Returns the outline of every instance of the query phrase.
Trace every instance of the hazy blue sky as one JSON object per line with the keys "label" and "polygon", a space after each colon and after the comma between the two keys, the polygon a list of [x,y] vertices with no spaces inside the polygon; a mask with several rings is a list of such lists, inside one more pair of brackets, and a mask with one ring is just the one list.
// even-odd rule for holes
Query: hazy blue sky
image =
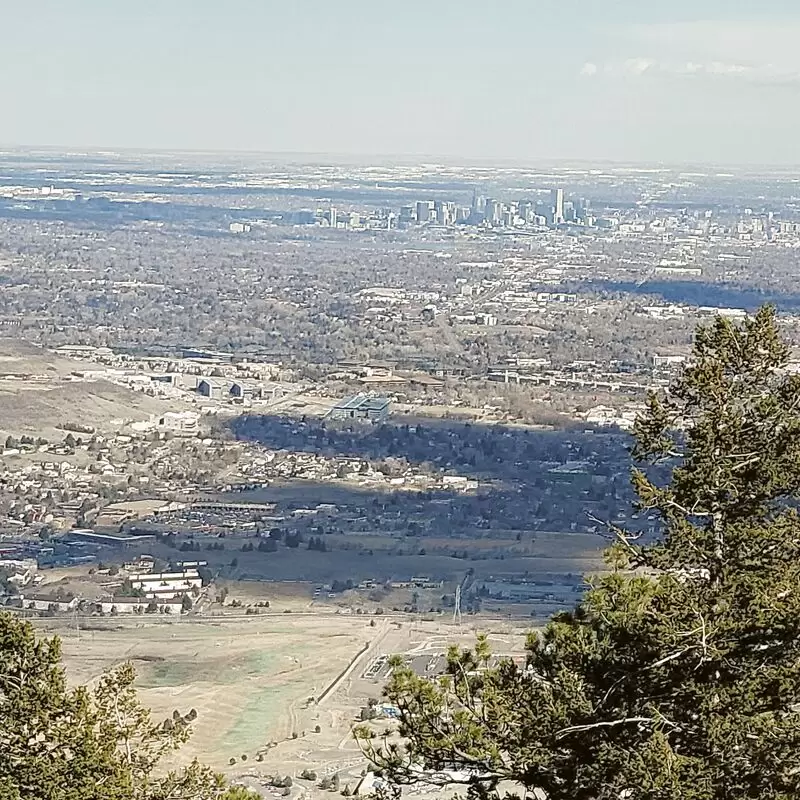
{"label": "hazy blue sky", "polygon": [[424,154],[485,159],[608,159],[634,161],[800,162],[800,3],[795,0],[604,0],[255,0],[0,0],[0,144],[392,154]]}

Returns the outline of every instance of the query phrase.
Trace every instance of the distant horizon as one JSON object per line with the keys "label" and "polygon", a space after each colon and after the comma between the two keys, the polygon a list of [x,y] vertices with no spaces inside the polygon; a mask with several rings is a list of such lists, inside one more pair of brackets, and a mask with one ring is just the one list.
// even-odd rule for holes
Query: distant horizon
{"label": "distant horizon", "polygon": [[326,164],[347,163],[356,166],[390,166],[394,163],[411,166],[426,166],[502,168],[534,168],[543,166],[566,169],[578,167],[589,168],[593,165],[615,168],[649,171],[663,170],[668,171],[695,168],[721,171],[716,174],[723,175],[728,171],[757,170],[788,172],[800,169],[800,156],[796,163],[762,162],[741,162],[629,160],[610,158],[565,157],[517,158],[511,156],[505,157],[458,156],[437,153],[353,153],[347,152],[256,150],[234,149],[145,147],[119,147],[98,145],[12,144],[0,142],[0,157],[9,154],[23,154],[34,155],[38,153],[69,157],[89,156],[122,157],[140,156],[183,157],[225,156],[234,159],[272,159],[307,164]]}

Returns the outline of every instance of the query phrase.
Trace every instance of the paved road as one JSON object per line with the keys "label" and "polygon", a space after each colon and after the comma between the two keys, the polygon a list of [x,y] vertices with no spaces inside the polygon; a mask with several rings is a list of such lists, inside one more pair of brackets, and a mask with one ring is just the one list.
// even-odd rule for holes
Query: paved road
{"label": "paved road", "polygon": [[389,621],[385,620],[378,634],[368,646],[352,660],[347,669],[326,688],[319,702],[321,707],[351,675],[356,668],[360,668],[365,661],[373,658],[392,627]]}

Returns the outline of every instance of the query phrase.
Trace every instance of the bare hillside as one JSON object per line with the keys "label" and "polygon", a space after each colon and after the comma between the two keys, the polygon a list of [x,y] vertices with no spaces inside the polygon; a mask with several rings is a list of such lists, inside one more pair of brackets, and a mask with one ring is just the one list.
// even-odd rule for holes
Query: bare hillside
{"label": "bare hillside", "polygon": [[2,339],[0,343],[0,432],[17,436],[27,434],[53,439],[63,436],[57,427],[68,422],[91,426],[102,432],[118,429],[122,423],[149,419],[151,415],[162,413],[169,407],[162,401],[103,380],[80,380],[72,374],[92,366],[60,357],[26,342]]}

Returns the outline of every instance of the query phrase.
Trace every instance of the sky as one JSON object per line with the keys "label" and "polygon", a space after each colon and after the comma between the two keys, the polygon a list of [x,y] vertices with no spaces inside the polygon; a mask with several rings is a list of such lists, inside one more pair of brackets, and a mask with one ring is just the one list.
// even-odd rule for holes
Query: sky
{"label": "sky", "polygon": [[329,153],[363,157],[400,155],[489,162],[606,161],[634,163],[800,164],[800,2],[793,0],[493,0],[71,0],[0,0],[0,146]]}

